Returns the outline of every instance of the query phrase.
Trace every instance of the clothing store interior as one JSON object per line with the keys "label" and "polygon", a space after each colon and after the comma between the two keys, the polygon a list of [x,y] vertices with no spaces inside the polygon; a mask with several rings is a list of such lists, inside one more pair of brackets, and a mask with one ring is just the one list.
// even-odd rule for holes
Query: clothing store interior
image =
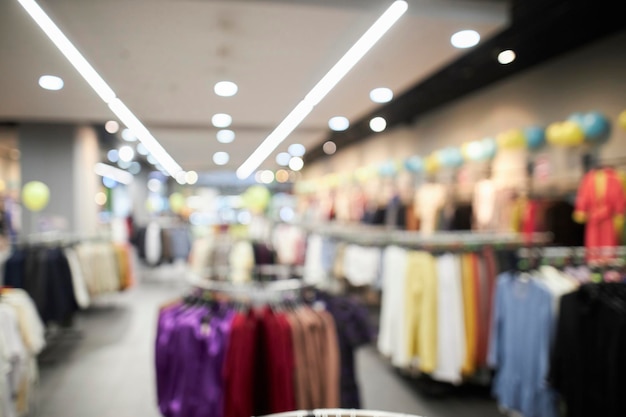
{"label": "clothing store interior", "polygon": [[619,417],[626,416],[626,72],[626,21],[619,1],[597,0],[1,0],[0,13],[0,417],[268,417]]}

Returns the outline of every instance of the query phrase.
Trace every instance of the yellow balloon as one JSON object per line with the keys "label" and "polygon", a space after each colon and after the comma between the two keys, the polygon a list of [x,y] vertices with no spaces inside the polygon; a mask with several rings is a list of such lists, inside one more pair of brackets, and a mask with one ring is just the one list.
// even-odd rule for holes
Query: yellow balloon
{"label": "yellow balloon", "polygon": [[185,199],[183,195],[177,192],[173,192],[169,197],[169,200],[170,208],[174,213],[179,214],[181,213],[185,205]]}
{"label": "yellow balloon", "polygon": [[517,149],[522,148],[526,146],[526,139],[524,134],[522,130],[517,129],[513,129],[500,133],[497,137],[498,146],[504,149]]}
{"label": "yellow balloon", "polygon": [[626,129],[626,110],[625,110],[620,113],[618,121],[620,125],[623,129]]}
{"label": "yellow balloon", "polygon": [[560,146],[576,146],[584,143],[585,135],[583,130],[579,124],[573,121],[568,120],[568,121],[552,123],[546,130],[546,139],[549,144]]}
{"label": "yellow balloon", "polygon": [[250,187],[246,190],[242,196],[243,201],[243,205],[250,210],[258,213],[264,211],[268,205],[271,198],[270,191],[266,187],[259,185],[255,185]]}
{"label": "yellow balloon", "polygon": [[38,181],[32,181],[25,184],[22,190],[22,200],[25,207],[34,212],[40,211],[48,205],[50,194],[48,186],[42,182]]}
{"label": "yellow balloon", "polygon": [[426,158],[425,163],[425,169],[428,174],[432,174],[438,171],[440,167],[440,164],[439,159],[437,153],[433,153]]}

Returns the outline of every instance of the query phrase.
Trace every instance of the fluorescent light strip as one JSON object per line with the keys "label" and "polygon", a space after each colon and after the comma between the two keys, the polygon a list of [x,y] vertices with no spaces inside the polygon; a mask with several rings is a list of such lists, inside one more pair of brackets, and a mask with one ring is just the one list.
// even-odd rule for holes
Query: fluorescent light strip
{"label": "fluorescent light strip", "polygon": [[173,176],[182,169],[141,122],[116,95],[111,88],[37,3],[35,0],[17,0],[21,5],[51,40],[97,94],[109,107],[114,114],[119,118],[144,145],[153,156],[165,169],[169,174]]}
{"label": "fluorescent light strip", "polygon": [[305,97],[244,162],[237,170],[237,176],[242,179],[249,177],[278,146],[302,121],[313,109],[336,85],[396,22],[405,13],[408,8],[407,2],[402,0],[396,0],[376,21],[312,89]]}
{"label": "fluorescent light strip", "polygon": [[107,164],[101,163],[97,163],[94,167],[94,172],[100,176],[109,178],[114,180],[122,184],[129,185],[133,180],[133,175],[128,172]]}

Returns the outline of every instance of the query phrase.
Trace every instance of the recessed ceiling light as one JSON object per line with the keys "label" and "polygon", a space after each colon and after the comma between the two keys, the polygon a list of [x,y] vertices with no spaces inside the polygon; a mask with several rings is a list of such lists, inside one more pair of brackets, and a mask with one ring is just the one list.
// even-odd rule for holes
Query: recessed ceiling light
{"label": "recessed ceiling light", "polygon": [[107,158],[110,162],[115,163],[119,160],[119,154],[117,149],[111,149],[113,150],[109,150],[107,154]]}
{"label": "recessed ceiling light", "polygon": [[288,152],[282,152],[276,155],[276,163],[281,166],[288,166],[291,156]]}
{"label": "recessed ceiling light", "polygon": [[218,142],[226,144],[234,141],[235,137],[236,136],[234,131],[226,129],[224,129],[218,131],[216,137]]}
{"label": "recessed ceiling light", "polygon": [[182,185],[186,184],[186,175],[185,171],[179,171],[175,176],[175,180],[176,180],[178,184]]}
{"label": "recessed ceiling light", "polygon": [[150,164],[155,165],[157,164],[157,161],[155,157],[151,154],[150,153],[147,157],[147,160]]}
{"label": "recessed ceiling light", "polygon": [[261,182],[265,184],[269,184],[274,181],[274,173],[270,170],[265,170],[261,172],[260,176]]}
{"label": "recessed ceiling light", "polygon": [[117,133],[119,130],[119,123],[116,121],[112,120],[105,122],[105,129],[108,133],[113,134]]}
{"label": "recessed ceiling light", "polygon": [[140,173],[141,169],[141,165],[137,161],[133,161],[130,165],[128,169],[128,170],[131,174],[136,175]]}
{"label": "recessed ceiling light", "polygon": [[130,129],[126,128],[124,129],[123,129],[121,133],[122,139],[129,142],[133,142],[137,140],[137,137],[132,133]]}
{"label": "recessed ceiling light", "polygon": [[278,170],[275,175],[276,181],[280,183],[284,183],[288,181],[289,179],[289,174],[286,170],[282,169]]}
{"label": "recessed ceiling light", "polygon": [[44,75],[39,78],[39,84],[41,88],[48,90],[54,91],[61,90],[64,85],[64,81],[60,77],[51,75]]}
{"label": "recessed ceiling light", "polygon": [[145,156],[149,154],[149,150],[147,149],[143,143],[139,143],[136,149],[138,154]]}
{"label": "recessed ceiling light", "polygon": [[134,158],[134,151],[132,147],[125,145],[120,148],[118,152],[120,161],[129,162]]}
{"label": "recessed ceiling light", "polygon": [[390,89],[385,87],[376,88],[371,90],[369,95],[371,100],[376,103],[387,103],[393,99],[393,91]]}
{"label": "recessed ceiling light", "polygon": [[221,81],[216,83],[214,87],[214,92],[219,96],[226,97],[230,97],[235,95],[238,91],[238,87],[236,83],[229,81]]}
{"label": "recessed ceiling light", "polygon": [[302,169],[304,165],[304,162],[302,158],[298,157],[292,157],[289,163],[289,168],[294,171],[298,171]]}
{"label": "recessed ceiling light", "polygon": [[306,150],[304,146],[301,144],[294,143],[296,144],[293,144],[288,147],[288,151],[291,156],[297,157],[301,157],[305,154]]}
{"label": "recessed ceiling light", "polygon": [[336,131],[342,131],[347,130],[350,124],[349,121],[346,117],[340,116],[336,116],[329,119],[328,125],[331,130]]}
{"label": "recessed ceiling light", "polygon": [[332,141],[328,141],[323,144],[323,150],[327,155],[331,155],[335,153],[337,148],[336,144]]}
{"label": "recessed ceiling light", "polygon": [[381,132],[385,130],[386,126],[386,120],[382,117],[376,117],[372,119],[371,119],[369,124],[372,131],[377,132]]}
{"label": "recessed ceiling light", "polygon": [[229,161],[230,158],[228,153],[220,151],[221,152],[216,152],[213,156],[213,162],[217,165],[226,165]]}
{"label": "recessed ceiling light", "polygon": [[122,169],[129,169],[132,163],[133,162],[122,160],[120,159],[117,163],[118,167]]}
{"label": "recessed ceiling light", "polygon": [[212,123],[215,127],[220,128],[225,128],[231,125],[232,121],[232,117],[230,115],[223,113],[217,113],[212,116]]}
{"label": "recessed ceiling light", "polygon": [[196,171],[188,171],[185,178],[187,183],[191,185],[196,184],[198,180],[198,175]]}
{"label": "recessed ceiling light", "polygon": [[501,64],[505,65],[511,63],[515,60],[516,56],[515,52],[512,50],[505,50],[501,52],[500,52],[498,56],[498,62]]}
{"label": "recessed ceiling light", "polygon": [[155,193],[160,191],[162,187],[162,182],[155,178],[151,178],[147,183],[147,186],[150,191],[155,192]]}
{"label": "recessed ceiling light", "polygon": [[479,43],[480,37],[479,33],[473,30],[462,30],[452,35],[451,40],[451,44],[455,47],[461,49],[473,47]]}

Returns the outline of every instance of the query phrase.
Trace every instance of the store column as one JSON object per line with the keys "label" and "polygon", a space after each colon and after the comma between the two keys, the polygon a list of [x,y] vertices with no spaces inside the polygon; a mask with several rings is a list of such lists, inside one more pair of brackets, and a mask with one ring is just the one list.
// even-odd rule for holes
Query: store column
{"label": "store column", "polygon": [[98,228],[98,210],[94,200],[98,187],[98,179],[94,171],[94,165],[99,159],[97,132],[92,127],[58,124],[24,124],[19,127],[18,136],[21,155],[21,178],[22,186],[30,181],[43,181],[50,190],[50,198],[48,204],[41,212],[31,213],[24,207],[22,213],[22,231],[24,235],[48,231],[55,231],[82,236],[88,236],[96,233]]}

